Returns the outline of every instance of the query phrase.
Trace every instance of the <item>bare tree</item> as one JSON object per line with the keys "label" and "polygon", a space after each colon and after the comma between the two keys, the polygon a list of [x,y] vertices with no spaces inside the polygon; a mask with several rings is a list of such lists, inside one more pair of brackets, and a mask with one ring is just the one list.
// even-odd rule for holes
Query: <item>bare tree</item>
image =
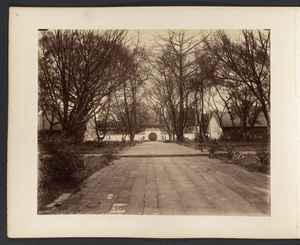
{"label": "bare tree", "polygon": [[61,125],[64,132],[69,136],[73,136],[76,144],[82,143],[86,123],[97,111],[105,98],[119,86],[118,82],[112,78],[109,70],[119,66],[118,57],[118,53],[123,44],[126,34],[124,30],[104,31],[54,30],[56,31],[44,31],[40,33],[39,48],[39,96],[45,106],[39,109],[44,110],[55,116]]}
{"label": "bare tree", "polygon": [[134,48],[128,47],[123,49],[123,68],[120,73],[121,84],[122,84],[119,90],[115,91],[114,96],[114,110],[115,118],[121,122],[126,133],[129,137],[131,142],[133,142],[138,129],[139,106],[143,98],[143,92],[142,88],[144,84],[148,77],[148,70],[147,66],[145,62],[146,61],[147,53],[145,49],[141,47],[139,47],[139,43],[137,42]]}
{"label": "bare tree", "polygon": [[189,95],[191,90],[189,81],[194,74],[197,60],[195,56],[196,47],[197,47],[203,42],[204,38],[197,34],[190,35],[187,30],[169,30],[166,36],[160,34],[157,38],[157,47],[154,52],[156,51],[152,60],[150,61],[155,71],[152,76],[159,86],[165,87],[166,102],[165,106],[170,113],[170,118],[172,122],[172,126],[179,142],[184,142],[184,130],[186,123],[189,104]]}
{"label": "bare tree", "polygon": [[[236,116],[231,109],[231,95],[229,92],[228,87],[215,83],[214,86],[214,92],[217,93],[219,99],[221,99],[222,103],[224,108],[226,108],[226,112],[229,114],[231,123],[233,128],[236,135],[236,138],[240,141],[242,140],[241,136],[238,130],[238,125],[236,125]],[[221,126],[224,129],[225,124],[224,126],[222,119],[224,115],[220,115],[217,107],[216,114],[217,116],[220,121]],[[213,97],[213,102],[215,106],[216,104]]]}
{"label": "bare tree", "polygon": [[[261,112],[261,106],[259,101],[255,97],[249,89],[242,83],[237,84],[237,82],[235,87],[233,87],[231,82],[218,81],[218,82],[215,81],[210,91],[211,96],[210,99],[211,104],[210,108],[213,110],[219,121],[221,127],[224,129],[225,126],[229,126],[232,127],[236,135],[236,138],[240,141],[244,139],[248,141],[251,139],[252,135],[253,129],[256,123]],[[223,117],[227,112],[230,117],[231,125],[223,125]],[[224,130],[224,136],[227,138],[226,132]]]}
{"label": "bare tree", "polygon": [[216,76],[224,81],[231,82],[233,87],[241,83],[245,85],[248,88],[261,104],[261,108],[266,120],[268,127],[270,127],[270,120],[269,116],[270,108],[270,30],[243,30],[241,34],[235,38],[231,38],[223,31],[217,32],[210,40],[206,40],[206,44],[208,49],[215,57],[218,61],[218,65],[216,71]]}
{"label": "bare tree", "polygon": [[241,130],[240,135],[241,133],[241,138],[245,139],[249,142],[252,136],[253,129],[257,121],[259,114],[261,111],[261,105],[259,101],[254,97],[252,93],[246,85],[242,83],[237,86],[230,88],[230,109],[233,114],[238,118],[239,118],[240,124],[239,126]]}
{"label": "bare tree", "polygon": [[205,98],[209,92],[211,87],[214,82],[215,61],[210,52],[209,52],[204,48],[198,48],[196,54],[196,58],[197,60],[196,65],[196,69],[194,75],[191,80],[191,87],[194,98],[193,97],[193,102],[195,109],[195,116],[196,126],[200,125],[200,135],[204,136],[206,127],[204,120],[204,111],[209,111],[208,104],[207,102],[205,106]]}
{"label": "bare tree", "polygon": [[93,116],[94,123],[93,124],[96,134],[97,138],[97,142],[98,146],[100,146],[104,139],[106,135],[108,127],[108,124],[111,123],[112,120],[108,120],[110,119],[111,105],[112,96],[110,95],[109,95],[106,102],[104,104],[99,112]]}
{"label": "bare tree", "polygon": [[[165,84],[166,80],[161,77],[160,79],[155,79],[158,77],[154,76],[151,78],[152,83],[152,87],[148,89],[147,97],[148,107],[154,112],[154,116],[152,116],[152,120],[161,125],[168,134],[170,139],[174,141],[175,139],[174,121],[172,119],[172,113],[173,109],[177,105],[173,105],[173,101],[172,97],[175,96],[174,92],[174,88],[171,83]],[[168,87],[168,89],[165,88]]]}

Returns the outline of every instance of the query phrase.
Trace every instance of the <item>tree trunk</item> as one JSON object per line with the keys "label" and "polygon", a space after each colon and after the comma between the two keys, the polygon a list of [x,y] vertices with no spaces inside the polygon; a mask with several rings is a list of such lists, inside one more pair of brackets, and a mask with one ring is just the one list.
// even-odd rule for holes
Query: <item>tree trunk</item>
{"label": "tree trunk", "polygon": [[197,95],[195,92],[195,100],[194,98],[195,102],[195,137],[198,133],[198,119],[199,121],[198,117],[198,113],[197,110],[198,112],[197,107]]}
{"label": "tree trunk", "polygon": [[203,79],[201,82],[201,121],[202,125],[200,127],[200,133],[201,137],[203,135],[205,135],[205,129],[204,114],[204,98],[203,83]]}
{"label": "tree trunk", "polygon": [[75,133],[75,145],[81,145],[84,141],[84,135],[86,127],[84,123],[83,125],[78,128]]}
{"label": "tree trunk", "polygon": [[129,138],[130,136],[130,143],[132,144],[134,142],[135,134],[130,134]]}
{"label": "tree trunk", "polygon": [[175,138],[177,137],[175,137],[176,135],[177,134],[173,134],[172,139],[173,142],[175,142]]}
{"label": "tree trunk", "polygon": [[183,143],[184,141],[184,136],[183,129],[180,129],[178,133],[176,134],[177,136],[177,142],[179,143]]}

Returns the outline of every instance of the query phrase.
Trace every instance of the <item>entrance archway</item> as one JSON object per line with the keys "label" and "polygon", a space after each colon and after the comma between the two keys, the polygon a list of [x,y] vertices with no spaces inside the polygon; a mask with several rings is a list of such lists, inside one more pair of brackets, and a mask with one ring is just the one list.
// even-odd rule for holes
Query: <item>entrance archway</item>
{"label": "entrance archway", "polygon": [[152,132],[148,135],[148,139],[151,141],[156,141],[157,139],[157,134],[153,132]]}

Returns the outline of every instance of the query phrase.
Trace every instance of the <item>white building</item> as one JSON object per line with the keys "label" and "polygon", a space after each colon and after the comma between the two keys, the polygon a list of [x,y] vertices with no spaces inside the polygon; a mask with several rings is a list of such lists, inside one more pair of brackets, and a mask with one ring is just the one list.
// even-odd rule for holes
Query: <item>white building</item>
{"label": "white building", "polygon": [[214,113],[212,113],[210,117],[207,130],[208,136],[208,138],[215,139],[220,139],[223,133],[223,131],[220,125],[219,121],[216,117]]}

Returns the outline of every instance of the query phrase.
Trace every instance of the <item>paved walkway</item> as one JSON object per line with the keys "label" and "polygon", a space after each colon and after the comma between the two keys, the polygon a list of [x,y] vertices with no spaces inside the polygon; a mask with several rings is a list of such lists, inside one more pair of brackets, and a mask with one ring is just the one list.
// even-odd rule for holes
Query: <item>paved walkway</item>
{"label": "paved walkway", "polygon": [[126,151],[121,153],[120,156],[123,157],[149,157],[153,156],[158,157],[168,156],[172,157],[181,156],[199,156],[206,155],[208,154],[195,149],[182,146],[179,145],[174,143],[152,142],[145,142],[141,144],[138,144],[134,147],[130,148]]}
{"label": "paved walkway", "polygon": [[[173,144],[167,144],[159,142],[146,142],[126,151],[123,155],[152,155],[153,157],[123,157],[112,164],[102,169],[84,181],[83,187],[79,192],[72,195],[65,194],[66,201],[61,198],[62,204],[50,214],[119,214],[152,215],[253,215],[258,216],[270,214],[270,194],[269,189],[270,181],[269,176],[262,174],[249,172],[235,165],[225,164],[216,159],[211,159],[206,156],[188,156],[194,150]],[[179,157],[155,157],[155,153],[168,155],[172,153],[187,154],[187,156]]]}

